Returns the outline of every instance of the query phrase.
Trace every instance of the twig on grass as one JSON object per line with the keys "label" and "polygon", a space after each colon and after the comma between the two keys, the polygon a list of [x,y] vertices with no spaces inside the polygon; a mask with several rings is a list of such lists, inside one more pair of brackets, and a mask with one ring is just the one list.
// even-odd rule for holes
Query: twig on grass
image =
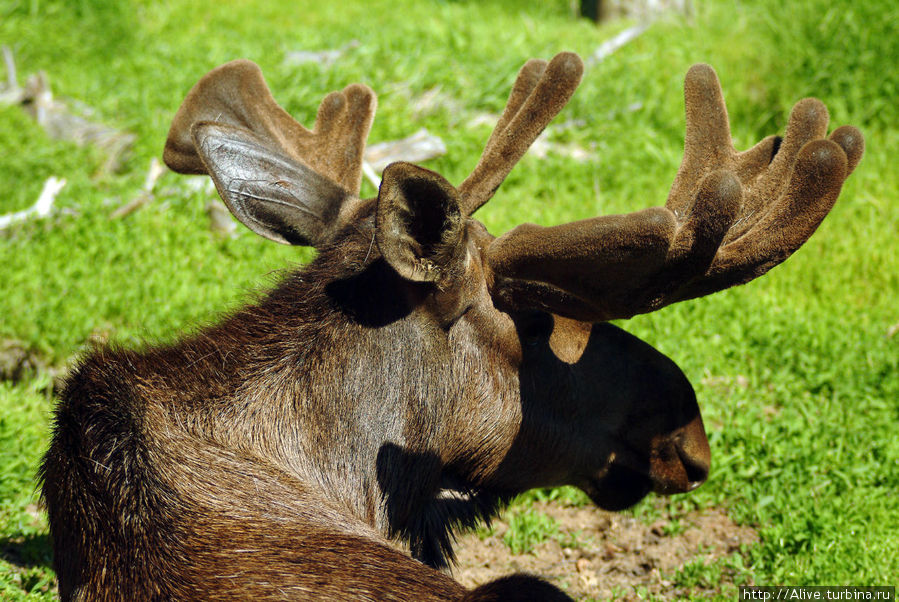
{"label": "twig on grass", "polygon": [[24,87],[18,85],[15,64],[12,51],[5,45],[2,50],[7,76],[7,83],[0,91],[0,102],[7,104],[18,104],[53,138],[73,141],[80,146],[90,144],[104,151],[107,158],[100,172],[108,173],[117,171],[134,142],[136,135],[93,122],[82,116],[75,114],[67,104],[53,98],[47,75],[43,71],[29,76]]}
{"label": "twig on grass", "polygon": [[642,23],[626,29],[612,38],[604,42],[585,60],[585,67],[592,67],[600,63],[612,54],[638,37],[649,28],[649,23]]}
{"label": "twig on grass", "polygon": [[60,191],[66,184],[66,180],[51,176],[45,182],[41,192],[36,202],[30,207],[24,210],[0,216],[0,230],[6,229],[12,224],[23,221],[33,217],[40,218],[46,217],[51,214],[56,197]]}
{"label": "twig on grass", "polygon": [[382,172],[386,166],[395,161],[422,161],[438,157],[446,153],[446,147],[442,139],[429,133],[426,129],[422,128],[406,138],[374,144],[367,147],[364,153],[364,159],[376,172]]}
{"label": "twig on grass", "polygon": [[157,180],[164,172],[166,168],[155,156],[151,160],[144,184],[138,196],[134,199],[120,206],[109,215],[110,219],[120,219],[138,210],[154,198],[154,191]]}
{"label": "twig on grass", "polygon": [[21,102],[23,91],[18,84],[15,64],[12,52],[9,47],[4,45],[2,48],[3,59],[7,75],[7,80],[6,85],[0,88],[0,103],[7,104],[16,104]]}
{"label": "twig on grass", "polygon": [[423,128],[403,139],[378,143],[365,148],[363,164],[363,174],[376,188],[380,186],[380,179],[378,175],[391,163],[399,161],[419,162],[438,157],[446,153],[446,147],[442,139],[430,133]]}
{"label": "twig on grass", "polygon": [[354,39],[338,49],[321,50],[317,51],[305,50],[297,50],[287,52],[284,59],[284,64],[293,66],[311,63],[322,65],[326,67],[332,65],[338,60],[348,51],[361,45],[360,41]]}
{"label": "twig on grass", "polygon": [[235,237],[236,235],[237,224],[229,210],[219,199],[214,199],[207,202],[204,208],[209,220],[209,226],[211,231],[222,236]]}
{"label": "twig on grass", "polygon": [[379,175],[367,161],[363,160],[362,165],[362,172],[364,176],[376,189],[380,189],[381,180]]}

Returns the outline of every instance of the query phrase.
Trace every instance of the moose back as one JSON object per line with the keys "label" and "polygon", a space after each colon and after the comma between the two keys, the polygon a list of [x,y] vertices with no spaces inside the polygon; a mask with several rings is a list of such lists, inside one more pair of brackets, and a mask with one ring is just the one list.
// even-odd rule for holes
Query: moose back
{"label": "moose back", "polygon": [[562,592],[532,576],[514,575],[468,591],[442,571],[452,560],[453,532],[492,517],[512,496],[535,487],[576,485],[605,509],[626,509],[649,493],[685,493],[703,483],[711,455],[693,389],[674,362],[609,322],[749,281],[785,259],[813,234],[863,153],[863,138],[847,125],[827,136],[828,112],[818,100],[806,99],[794,106],[784,138],[771,136],[743,153],[733,149],[719,81],[710,66],[696,65],[687,73],[685,155],[665,206],[549,227],[524,224],[496,239],[473,217],[576,89],[584,68],[578,56],[565,52],[548,61],[525,63],[478,165],[458,188],[430,170],[400,162],[387,167],[376,199],[360,199],[362,152],[375,110],[375,94],[359,83],[324,97],[312,130],[306,130],[276,104],[255,64],[241,60],[214,69],[192,89],[174,119],[163,158],[177,172],[210,175],[231,213],[256,233],[282,243],[315,246],[319,256],[253,304],[176,343],[135,350],[111,346],[92,350],[70,375],[55,413],[54,434],[41,471],[61,596],[66,599],[338,599],[459,600],[568,599]]}

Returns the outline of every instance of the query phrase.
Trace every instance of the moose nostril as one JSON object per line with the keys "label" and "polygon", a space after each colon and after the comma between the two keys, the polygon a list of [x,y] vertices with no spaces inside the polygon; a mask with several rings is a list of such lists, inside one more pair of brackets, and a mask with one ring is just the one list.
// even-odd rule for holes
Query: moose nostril
{"label": "moose nostril", "polygon": [[709,464],[686,453],[678,446],[678,454],[681,460],[685,470],[687,478],[691,485],[691,489],[697,487],[707,479],[709,471]]}
{"label": "moose nostril", "polygon": [[674,439],[677,452],[685,470],[687,477],[693,488],[705,481],[708,476],[710,465],[710,450],[700,415],[699,414],[676,434]]}

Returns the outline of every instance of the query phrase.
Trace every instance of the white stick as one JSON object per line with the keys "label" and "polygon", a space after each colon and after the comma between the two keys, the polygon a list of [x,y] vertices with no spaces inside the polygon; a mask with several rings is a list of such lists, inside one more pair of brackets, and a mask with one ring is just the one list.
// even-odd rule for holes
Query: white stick
{"label": "white stick", "polygon": [[7,73],[7,82],[9,90],[14,90],[18,88],[16,68],[12,51],[8,46],[4,45],[2,48],[3,57]]}
{"label": "white stick", "polygon": [[593,66],[601,62],[616,51],[636,38],[649,28],[649,23],[634,25],[623,31],[614,37],[602,43],[593,54],[589,56],[586,62],[587,67]]}
{"label": "white stick", "polygon": [[150,164],[143,187],[143,191],[149,194],[153,192],[157,179],[164,173],[165,168],[161,162],[154,156],[151,160]]}
{"label": "white stick", "polygon": [[6,85],[0,84],[0,104],[17,104],[22,102],[24,95],[24,90],[18,86],[15,63],[12,52],[9,47],[4,45],[2,48],[3,60],[5,65],[7,77]]}
{"label": "white stick", "polygon": [[364,151],[364,161],[368,163],[375,172],[382,172],[391,163],[398,161],[418,162],[438,157],[446,153],[446,147],[441,138],[430,134],[426,129],[422,128],[411,135],[399,140],[387,141],[370,145]]}
{"label": "white stick", "polygon": [[32,217],[47,217],[52,211],[53,205],[56,197],[66,183],[66,179],[59,179],[54,176],[50,176],[45,182],[38,199],[30,208],[17,212],[0,216],[0,230],[4,229],[14,223],[27,220]]}
{"label": "white stick", "polygon": [[362,161],[362,170],[363,174],[368,180],[376,189],[380,189],[381,179],[373,168],[367,161]]}
{"label": "white stick", "polygon": [[164,165],[154,156],[151,160],[144,184],[139,195],[135,198],[120,206],[110,214],[110,219],[117,219],[122,218],[130,214],[139,209],[154,198],[153,192],[159,177],[164,173],[165,169]]}

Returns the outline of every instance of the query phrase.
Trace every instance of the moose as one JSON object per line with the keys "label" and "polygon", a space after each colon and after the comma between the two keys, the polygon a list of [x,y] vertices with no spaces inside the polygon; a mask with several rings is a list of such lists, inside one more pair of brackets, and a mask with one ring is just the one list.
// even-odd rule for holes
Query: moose
{"label": "moose", "polygon": [[710,450],[693,387],[672,360],[610,322],[751,281],[783,261],[813,234],[863,154],[863,136],[849,125],[827,134],[828,110],[815,98],[794,105],[784,137],[769,136],[745,152],[735,151],[718,77],[709,65],[697,64],[686,73],[686,149],[665,206],[553,226],[521,225],[497,238],[473,217],[574,92],[583,74],[583,62],[572,52],[524,64],[479,162],[458,188],[433,171],[401,161],[386,167],[376,198],[360,199],[362,153],[375,111],[375,94],[359,83],[325,96],[310,131],[278,106],[255,63],[239,59],[212,70],[193,86],[173,120],[163,158],[176,173],[208,174],[233,215],[254,232],[280,243],[313,246],[318,256],[245,307],[176,342],[133,349],[104,344],[89,351],[69,376],[55,412],[52,441],[39,470],[62,598],[77,600],[133,599],[566,600],[564,592],[532,575],[516,574],[467,590],[449,575],[455,532],[493,517],[513,496],[532,488],[573,484],[605,510],[626,509],[647,495],[691,492],[709,475]]}

